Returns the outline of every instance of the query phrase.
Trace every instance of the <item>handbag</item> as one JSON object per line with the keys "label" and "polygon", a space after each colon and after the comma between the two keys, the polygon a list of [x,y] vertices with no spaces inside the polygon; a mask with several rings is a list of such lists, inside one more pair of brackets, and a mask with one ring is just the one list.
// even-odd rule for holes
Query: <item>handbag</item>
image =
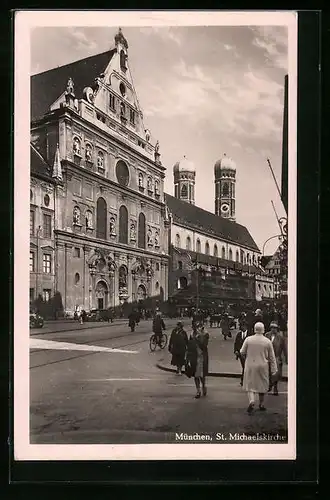
{"label": "handbag", "polygon": [[187,377],[190,378],[191,378],[193,374],[193,370],[191,365],[189,361],[187,359],[185,362],[185,368],[184,372]]}

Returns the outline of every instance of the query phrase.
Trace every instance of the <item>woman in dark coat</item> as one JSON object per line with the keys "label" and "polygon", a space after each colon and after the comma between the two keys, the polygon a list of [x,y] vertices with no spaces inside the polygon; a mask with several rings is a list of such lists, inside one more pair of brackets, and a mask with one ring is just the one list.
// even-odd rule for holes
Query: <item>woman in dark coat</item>
{"label": "woman in dark coat", "polygon": [[173,329],[170,339],[169,344],[168,350],[172,355],[171,365],[176,366],[177,368],[177,373],[181,375],[182,373],[182,368],[185,363],[185,358],[188,341],[188,337],[187,334],[183,328],[183,323],[178,321],[177,327]]}
{"label": "woman in dark coat", "polygon": [[203,396],[206,396],[207,392],[206,383],[206,378],[208,374],[208,369],[209,361],[208,350],[209,334],[207,333],[202,325],[198,325],[194,328],[193,333],[188,342],[187,355],[187,361],[191,368],[191,372],[194,377],[197,392],[195,398],[197,399],[201,397],[201,384],[202,388]]}

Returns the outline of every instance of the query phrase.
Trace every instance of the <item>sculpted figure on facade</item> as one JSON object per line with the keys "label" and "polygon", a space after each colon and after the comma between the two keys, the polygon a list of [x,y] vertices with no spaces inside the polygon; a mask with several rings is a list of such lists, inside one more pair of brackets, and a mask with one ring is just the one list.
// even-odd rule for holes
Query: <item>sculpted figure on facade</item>
{"label": "sculpted figure on facade", "polygon": [[130,240],[132,241],[136,241],[136,225],[134,221],[132,221],[130,227]]}
{"label": "sculpted figure on facade", "polygon": [[79,155],[80,155],[80,141],[76,136],[73,141],[73,150],[74,154]]}
{"label": "sculpted figure on facade", "polygon": [[69,94],[74,95],[74,83],[72,78],[70,77],[68,80],[67,84],[66,93]]}
{"label": "sculpted figure on facade", "polygon": [[158,248],[159,248],[159,232],[160,231],[156,230],[155,235],[155,247]]}
{"label": "sculpted figure on facade", "polygon": [[80,225],[80,211],[79,207],[74,207],[73,212],[73,224],[76,225]]}
{"label": "sculpted figure on facade", "polygon": [[86,228],[88,229],[92,229],[93,227],[93,215],[91,211],[89,210],[87,210],[86,213]]}
{"label": "sculpted figure on facade", "polygon": [[87,161],[91,162],[92,158],[92,148],[90,144],[86,144],[85,155],[86,161]]}
{"label": "sculpted figure on facade", "polygon": [[150,226],[148,226],[147,236],[147,240],[148,246],[153,246],[153,244],[152,231]]}
{"label": "sculpted figure on facade", "polygon": [[111,217],[110,220],[110,236],[116,236],[116,222],[115,217]]}

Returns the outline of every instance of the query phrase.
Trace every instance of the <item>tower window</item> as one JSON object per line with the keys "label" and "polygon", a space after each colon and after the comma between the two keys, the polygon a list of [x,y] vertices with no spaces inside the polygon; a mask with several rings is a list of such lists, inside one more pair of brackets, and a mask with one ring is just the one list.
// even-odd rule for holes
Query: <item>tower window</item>
{"label": "tower window", "polygon": [[187,198],[188,196],[188,191],[187,186],[185,183],[181,188],[181,197],[183,198]]}
{"label": "tower window", "polygon": [[109,105],[111,110],[115,111],[115,97],[114,95],[110,93],[109,101]]}
{"label": "tower window", "polygon": [[222,195],[224,196],[228,196],[229,194],[229,185],[226,181],[223,185],[222,190]]}

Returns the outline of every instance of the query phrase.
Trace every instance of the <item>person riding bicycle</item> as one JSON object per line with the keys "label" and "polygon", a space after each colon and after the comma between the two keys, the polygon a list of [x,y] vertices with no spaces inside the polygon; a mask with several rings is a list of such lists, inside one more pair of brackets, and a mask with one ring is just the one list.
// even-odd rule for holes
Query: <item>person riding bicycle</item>
{"label": "person riding bicycle", "polygon": [[162,331],[166,329],[162,316],[161,312],[160,311],[157,307],[156,312],[156,313],[153,320],[153,332],[156,338],[157,344],[160,345],[160,343],[162,335]]}

